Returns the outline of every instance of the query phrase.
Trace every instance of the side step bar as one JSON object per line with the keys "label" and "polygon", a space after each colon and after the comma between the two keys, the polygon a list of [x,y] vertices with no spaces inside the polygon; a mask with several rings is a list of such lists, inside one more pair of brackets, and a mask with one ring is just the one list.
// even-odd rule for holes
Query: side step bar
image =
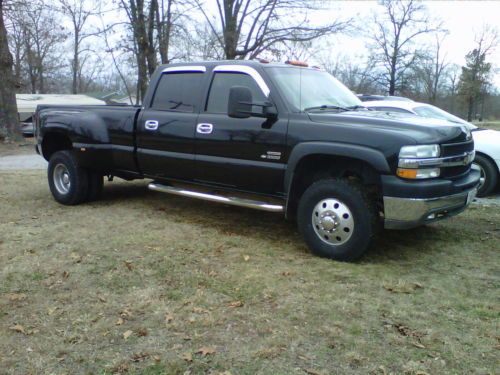
{"label": "side step bar", "polygon": [[148,189],[155,191],[194,198],[215,202],[244,207],[273,212],[284,212],[284,205],[271,204],[266,202],[236,197],[226,197],[226,196],[210,194],[167,185],[160,184],[153,182],[148,185]]}

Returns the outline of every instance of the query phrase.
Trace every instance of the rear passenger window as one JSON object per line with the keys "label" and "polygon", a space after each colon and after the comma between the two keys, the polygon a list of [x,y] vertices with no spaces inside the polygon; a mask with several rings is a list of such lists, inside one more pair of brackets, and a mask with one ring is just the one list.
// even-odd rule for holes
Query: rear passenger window
{"label": "rear passenger window", "polygon": [[252,100],[256,102],[261,101],[266,101],[267,99],[253,78],[247,74],[241,73],[220,73],[216,73],[213,79],[211,86],[207,104],[206,111],[210,113],[227,113],[229,93],[230,88],[234,86],[246,86],[252,91]]}
{"label": "rear passenger window", "polygon": [[151,107],[152,109],[159,110],[186,112],[197,112],[198,110],[203,73],[198,73],[191,72],[187,73],[166,73],[162,74],[154,95]]}

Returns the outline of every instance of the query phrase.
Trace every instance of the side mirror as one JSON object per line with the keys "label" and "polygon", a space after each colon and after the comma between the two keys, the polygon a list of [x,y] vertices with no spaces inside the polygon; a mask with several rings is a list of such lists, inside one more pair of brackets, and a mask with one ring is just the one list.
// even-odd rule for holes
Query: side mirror
{"label": "side mirror", "polygon": [[[276,107],[270,102],[252,102],[252,94],[249,88],[244,86],[234,86],[230,88],[228,102],[228,116],[236,118],[240,118],[257,117],[269,119],[275,119],[277,115]],[[253,107],[262,107],[262,110],[258,112],[253,112]]]}
{"label": "side mirror", "polygon": [[251,104],[252,100],[252,94],[249,88],[242,86],[234,86],[230,88],[228,102],[228,116],[236,118],[247,118],[251,116],[252,106]]}

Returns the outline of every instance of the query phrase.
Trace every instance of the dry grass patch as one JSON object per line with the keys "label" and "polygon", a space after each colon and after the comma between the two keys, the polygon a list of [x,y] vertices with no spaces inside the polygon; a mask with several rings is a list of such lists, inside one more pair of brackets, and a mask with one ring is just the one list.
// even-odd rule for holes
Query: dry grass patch
{"label": "dry grass patch", "polygon": [[19,142],[11,142],[7,143],[0,141],[0,157],[5,156],[25,154],[35,154],[35,150],[34,147],[37,141],[32,137],[30,138],[25,138]]}
{"label": "dry grass patch", "polygon": [[75,207],[63,207],[51,199],[43,172],[0,173],[0,373],[107,374],[228,374],[343,374],[492,373],[497,370],[499,341],[498,320],[500,213],[497,207],[474,206],[464,214],[445,222],[407,232],[385,232],[378,244],[359,264],[344,264],[310,256],[292,223],[284,222],[279,215],[224,206],[149,192],[144,182],[107,182],[102,201]]}

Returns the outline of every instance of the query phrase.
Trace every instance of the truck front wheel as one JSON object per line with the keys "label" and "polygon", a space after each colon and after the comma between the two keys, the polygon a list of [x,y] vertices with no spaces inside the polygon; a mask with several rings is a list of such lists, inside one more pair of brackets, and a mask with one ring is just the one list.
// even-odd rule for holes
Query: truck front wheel
{"label": "truck front wheel", "polygon": [[51,192],[55,200],[61,204],[70,205],[75,205],[82,202],[86,199],[89,184],[87,171],[79,166],[77,161],[72,151],[66,150],[56,152],[50,157],[48,168],[48,181]]}
{"label": "truck front wheel", "polygon": [[311,251],[317,255],[341,261],[354,261],[363,255],[369,246],[374,236],[378,223],[378,215],[375,206],[363,192],[361,187],[345,179],[327,179],[314,182],[303,194],[298,205],[298,226],[301,233]]}

